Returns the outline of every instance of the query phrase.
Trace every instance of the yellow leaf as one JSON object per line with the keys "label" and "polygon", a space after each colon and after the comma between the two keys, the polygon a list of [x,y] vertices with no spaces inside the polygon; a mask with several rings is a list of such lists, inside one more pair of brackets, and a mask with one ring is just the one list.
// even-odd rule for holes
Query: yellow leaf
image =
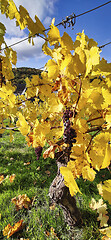
{"label": "yellow leaf", "polygon": [[95,177],[96,172],[92,169],[94,168],[90,168],[89,166],[84,166],[86,167],[83,167],[82,171],[82,175],[84,179],[86,179],[90,181],[93,181]]}
{"label": "yellow leaf", "polygon": [[104,236],[103,235],[102,240],[111,240],[111,238],[107,237],[108,236]]}
{"label": "yellow leaf", "polygon": [[104,100],[103,96],[101,92],[101,88],[98,87],[98,92],[97,89],[93,89],[93,90],[89,96],[88,102],[92,103],[94,108],[98,109],[101,108],[102,104],[104,101]]}
{"label": "yellow leaf", "polygon": [[102,183],[101,182],[97,185],[98,191],[99,189],[99,193],[102,197],[103,196],[103,192]]}
{"label": "yellow leaf", "polygon": [[9,5],[8,8],[8,15],[10,19],[11,19],[15,18],[15,14],[16,16],[18,12],[15,4],[13,1],[14,0],[8,0]]}
{"label": "yellow leaf", "polygon": [[17,55],[16,51],[12,50],[10,52],[11,61],[13,65],[16,65],[17,61]]}
{"label": "yellow leaf", "polygon": [[105,181],[102,183],[104,183],[102,187],[103,189],[103,198],[109,202],[110,205],[111,203],[111,179]]}
{"label": "yellow leaf", "polygon": [[36,33],[39,33],[45,35],[44,31],[45,29],[45,28],[39,18],[35,15],[36,24],[35,25],[36,29]]}
{"label": "yellow leaf", "polygon": [[[82,33],[78,33],[76,39],[76,43],[75,47],[77,47],[79,44],[83,50],[85,47],[86,49],[88,38],[85,34],[83,29]],[[81,43],[78,43],[79,42]]]}
{"label": "yellow leaf", "polygon": [[104,99],[104,103],[102,105],[103,108],[107,108],[111,103],[111,92],[109,90],[102,87],[102,94]]}
{"label": "yellow leaf", "polygon": [[18,118],[16,125],[19,129],[21,133],[25,136],[29,133],[30,129],[30,127],[22,114],[23,113],[18,112],[20,113],[17,114]]}
{"label": "yellow leaf", "polygon": [[46,137],[50,132],[50,123],[48,122],[41,122],[40,124],[38,120],[36,120],[36,121],[33,132],[33,147],[35,148],[39,146],[39,145],[43,147],[46,141]]}
{"label": "yellow leaf", "polygon": [[108,167],[109,162],[110,158],[109,153],[110,155],[110,143],[108,147],[108,142],[110,142],[111,137],[109,132],[104,132],[103,134],[103,132],[99,134],[94,138],[94,142],[92,147],[89,153],[89,155],[92,160],[92,165],[95,169],[99,170],[100,169],[104,167],[102,166],[106,166]]}
{"label": "yellow leaf", "polygon": [[81,133],[82,133],[86,132],[88,128],[87,123],[88,122],[84,119],[79,119],[79,117],[76,121],[76,125],[78,126]]}
{"label": "yellow leaf", "polygon": [[57,113],[61,112],[63,108],[63,104],[59,101],[60,100],[56,98],[55,95],[55,94],[51,96],[49,100],[49,111],[52,113]]}
{"label": "yellow leaf", "polygon": [[109,212],[106,211],[107,207],[107,205],[103,203],[103,199],[102,198],[98,200],[100,201],[96,202],[94,198],[92,198],[91,203],[89,205],[90,208],[94,210],[96,210],[99,215],[97,219],[99,222],[100,220],[100,226],[103,227],[104,225],[104,227],[108,226],[107,221],[109,220],[109,216],[105,215]]}
{"label": "yellow leaf", "polygon": [[12,198],[11,202],[12,200],[12,203],[14,203],[16,207],[17,212],[20,208],[21,210],[23,207],[28,209],[28,208],[31,204],[31,200],[28,198],[26,194],[22,194],[24,195],[20,195],[16,198],[17,197]]}
{"label": "yellow leaf", "polygon": [[111,226],[106,228],[100,229],[99,230],[100,232],[110,238],[111,238]]}
{"label": "yellow leaf", "polygon": [[65,32],[64,32],[63,36],[61,38],[60,43],[63,49],[64,48],[65,48],[69,51],[74,49],[74,42],[73,42],[71,37]]}
{"label": "yellow leaf", "polygon": [[46,65],[46,67],[48,71],[48,75],[49,79],[51,78],[52,79],[56,79],[58,75],[59,71],[57,63],[53,60],[50,59],[50,61],[49,59]]}
{"label": "yellow leaf", "polygon": [[99,64],[100,56],[99,54],[101,50],[97,47],[96,46],[92,46],[94,47],[91,47],[90,52],[90,54],[92,65],[96,65]]}
{"label": "yellow leaf", "polygon": [[5,27],[3,24],[3,23],[0,22],[0,39],[3,35],[4,36],[6,28]]}
{"label": "yellow leaf", "polygon": [[71,54],[67,54],[64,59],[65,60],[62,60],[60,68],[62,70],[64,70],[68,65],[71,61],[72,59]]}
{"label": "yellow leaf", "polygon": [[45,42],[42,47],[43,52],[47,55],[50,55],[52,58],[52,49],[48,47],[47,42]]}
{"label": "yellow leaf", "polygon": [[111,74],[111,63],[107,63],[107,59],[106,61],[103,57],[100,61],[100,62],[96,67],[95,69],[96,71],[99,70],[99,73],[103,74],[103,72],[105,76],[106,76],[110,74]]}
{"label": "yellow leaf", "polygon": [[86,56],[84,50],[81,49],[81,47],[77,47],[75,50],[75,53],[79,55],[80,63],[80,69],[81,67],[80,72],[83,72],[84,73],[86,69]]}
{"label": "yellow leaf", "polygon": [[[96,210],[98,206],[95,199],[93,198],[92,198],[90,203],[89,206],[91,209]],[[103,203],[103,201],[101,197],[100,201]]]}
{"label": "yellow leaf", "polygon": [[49,157],[50,153],[53,152],[54,154],[56,147],[57,149],[57,144],[53,145],[51,145],[43,154],[44,159],[47,159],[45,158]]}
{"label": "yellow leaf", "polygon": [[86,60],[87,58],[86,63],[86,76],[89,74],[92,69],[93,66],[99,64],[100,56],[99,54],[100,52],[99,48],[94,46],[94,48],[93,46],[90,50],[86,49],[84,50],[86,55]]}
{"label": "yellow leaf", "polygon": [[56,44],[60,39],[60,36],[59,29],[52,24],[51,23],[51,28],[48,33],[48,39],[50,43],[50,45]]}
{"label": "yellow leaf", "polygon": [[104,159],[102,163],[101,169],[106,168],[110,165],[111,159],[111,148],[110,144],[107,143],[106,146],[105,154]]}
{"label": "yellow leaf", "polygon": [[[98,200],[100,201],[96,202],[97,201],[93,198],[92,197],[91,203],[89,205],[91,209],[95,210],[102,209],[100,208],[104,206],[106,212],[107,205],[103,203],[103,199],[102,198]],[[105,213],[105,212],[104,211],[104,213]]]}
{"label": "yellow leaf", "polygon": [[13,227],[9,224],[4,228],[3,233],[4,236],[8,236],[6,237],[8,238],[14,234],[15,233],[19,231],[23,228],[23,220],[22,219],[16,223],[15,224]]}
{"label": "yellow leaf", "polygon": [[8,238],[7,234],[8,236],[11,231],[12,227],[9,223],[4,229],[3,232],[3,236],[7,236],[7,238]]}
{"label": "yellow leaf", "polygon": [[109,225],[107,223],[109,219],[109,218],[110,217],[104,214],[100,213],[97,219],[99,222],[100,220],[100,225],[101,227],[105,227]]}
{"label": "yellow leaf", "polygon": [[109,204],[111,204],[111,179],[104,181],[103,184],[101,183],[97,185],[99,192],[99,193],[104,199],[105,200],[109,201]]}
{"label": "yellow leaf", "polygon": [[61,173],[64,177],[64,182],[65,184],[69,189],[71,196],[74,196],[77,192],[81,193],[79,189],[75,180],[71,171],[68,167],[61,167],[60,170]]}
{"label": "yellow leaf", "polygon": [[89,39],[88,43],[88,47],[89,49],[94,46],[96,46],[97,48],[98,43],[91,38],[92,39]]}

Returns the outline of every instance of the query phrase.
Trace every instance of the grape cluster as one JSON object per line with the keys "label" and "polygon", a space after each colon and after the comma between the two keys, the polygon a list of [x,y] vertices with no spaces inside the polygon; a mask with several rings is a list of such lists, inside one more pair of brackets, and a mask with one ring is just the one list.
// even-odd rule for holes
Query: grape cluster
{"label": "grape cluster", "polygon": [[76,137],[77,137],[75,130],[71,127],[72,125],[70,121],[70,118],[73,117],[73,111],[68,108],[67,108],[65,112],[64,110],[63,118],[64,128],[64,132],[63,137],[64,143],[65,143],[69,144],[69,148],[68,150],[70,151],[73,145],[73,143],[77,142],[76,141]]}
{"label": "grape cluster", "polygon": [[37,157],[37,159],[38,161],[40,157],[42,152],[42,148],[43,147],[39,146],[35,148],[35,153]]}

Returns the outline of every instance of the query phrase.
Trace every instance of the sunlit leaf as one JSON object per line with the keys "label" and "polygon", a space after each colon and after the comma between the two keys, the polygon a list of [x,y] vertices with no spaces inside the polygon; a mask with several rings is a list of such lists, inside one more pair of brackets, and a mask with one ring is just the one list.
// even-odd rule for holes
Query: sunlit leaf
{"label": "sunlit leaf", "polygon": [[29,132],[30,131],[30,127],[22,114],[22,113],[19,112],[17,115],[18,115],[18,120],[16,124],[16,125],[19,129],[22,134],[26,136]]}
{"label": "sunlit leaf", "polygon": [[19,231],[23,228],[23,220],[22,219],[16,223],[15,224],[13,227],[9,224],[4,228],[3,233],[4,236],[7,236],[7,239],[15,233]]}
{"label": "sunlit leaf", "polygon": [[64,182],[67,187],[69,187],[69,189],[71,196],[74,196],[77,192],[81,193],[79,189],[75,180],[71,171],[68,167],[61,167],[60,170],[61,173],[64,177]]}
{"label": "sunlit leaf", "polygon": [[60,33],[58,28],[53,25],[53,22],[51,25],[51,28],[48,33],[48,39],[50,43],[50,45],[52,45],[56,43],[58,43],[58,42],[60,38]]}
{"label": "sunlit leaf", "polygon": [[111,226],[106,228],[100,229],[99,230],[100,232],[105,235],[109,238],[111,238]]}
{"label": "sunlit leaf", "polygon": [[68,51],[69,49],[69,51],[74,49],[74,43],[71,37],[70,37],[65,31],[62,37],[61,36],[61,41],[60,41],[62,48],[66,48]]}
{"label": "sunlit leaf", "polygon": [[53,152],[54,154],[56,147],[57,149],[57,145],[56,144],[51,146],[46,150],[45,151],[43,154],[44,159],[47,159],[45,158],[49,157],[50,153]]}
{"label": "sunlit leaf", "polygon": [[91,168],[89,166],[85,166],[82,170],[82,174],[83,178],[89,180],[89,181],[93,181],[95,177],[96,172]]}
{"label": "sunlit leaf", "polygon": [[31,204],[31,200],[28,198],[26,194],[22,194],[24,195],[18,195],[18,197],[11,198],[13,199],[11,200],[13,204],[14,203],[15,204],[17,212],[20,208],[21,210],[23,207],[28,209]]}

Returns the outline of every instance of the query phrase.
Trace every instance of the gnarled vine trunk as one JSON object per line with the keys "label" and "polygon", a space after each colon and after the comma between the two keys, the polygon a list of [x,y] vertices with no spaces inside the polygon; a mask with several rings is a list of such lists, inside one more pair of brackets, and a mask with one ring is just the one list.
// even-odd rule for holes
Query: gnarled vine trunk
{"label": "gnarled vine trunk", "polygon": [[54,154],[56,155],[55,156],[58,168],[57,174],[51,185],[49,189],[49,196],[52,204],[55,203],[59,204],[63,210],[65,220],[68,224],[70,226],[80,225],[82,221],[81,219],[81,215],[79,210],[76,205],[76,199],[70,195],[69,188],[65,186],[64,182],[64,178],[60,172],[60,167],[62,166],[66,166],[67,162],[68,162],[68,158],[67,154],[66,154],[62,152],[58,152]]}

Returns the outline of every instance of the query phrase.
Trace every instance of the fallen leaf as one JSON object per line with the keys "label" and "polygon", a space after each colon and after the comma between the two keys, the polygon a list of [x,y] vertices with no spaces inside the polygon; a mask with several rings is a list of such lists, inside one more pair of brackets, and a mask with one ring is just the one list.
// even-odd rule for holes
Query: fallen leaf
{"label": "fallen leaf", "polygon": [[21,210],[23,207],[28,209],[28,208],[31,204],[31,200],[28,198],[26,194],[22,194],[24,195],[20,195],[16,198],[17,197],[12,198],[11,202],[12,200],[12,203],[14,203],[16,207],[17,212],[20,208]]}
{"label": "fallen leaf", "polygon": [[109,227],[101,229],[98,230],[104,235],[106,235],[106,237],[111,238],[111,226],[109,226]]}
{"label": "fallen leaf", "polygon": [[11,184],[14,180],[16,175],[14,174],[12,174],[9,178]]}
{"label": "fallen leaf", "polygon": [[98,218],[97,219],[99,222],[100,220],[100,226],[103,227],[107,227],[108,226],[107,221],[109,220],[109,216],[108,216],[104,214],[100,213]]}
{"label": "fallen leaf", "polygon": [[7,239],[15,233],[19,231],[23,228],[23,220],[22,219],[16,223],[15,224],[13,227],[9,224],[4,228],[3,233],[4,236],[7,236]]}
{"label": "fallen leaf", "polygon": [[0,178],[0,185],[4,180],[4,175],[1,175]]}
{"label": "fallen leaf", "polygon": [[103,235],[102,240],[111,240],[111,238],[107,237],[108,236],[104,236]]}
{"label": "fallen leaf", "polygon": [[101,197],[97,203],[96,201],[93,197],[89,206],[90,206],[90,209],[91,207],[94,211],[95,209],[99,215],[97,218],[98,221],[100,221],[100,225],[101,227],[105,227],[108,226],[107,221],[109,220],[109,216],[105,215],[109,212],[106,211],[107,207],[107,205],[103,203],[103,199]]}

